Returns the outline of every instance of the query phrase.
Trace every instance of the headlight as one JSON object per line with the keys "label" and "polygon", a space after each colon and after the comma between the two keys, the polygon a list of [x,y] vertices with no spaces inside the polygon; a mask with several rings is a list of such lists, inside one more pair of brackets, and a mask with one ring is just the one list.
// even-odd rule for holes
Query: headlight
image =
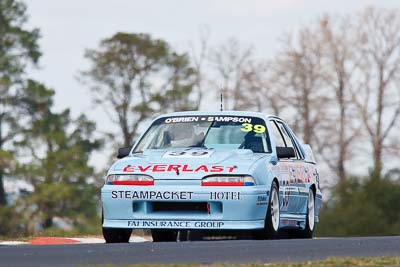
{"label": "headlight", "polygon": [[145,186],[154,185],[154,180],[151,176],[145,175],[134,175],[130,174],[128,175],[112,174],[107,176],[106,180],[106,184],[109,185],[134,185]]}
{"label": "headlight", "polygon": [[211,176],[203,178],[202,182],[202,186],[253,186],[256,184],[254,178],[250,176]]}

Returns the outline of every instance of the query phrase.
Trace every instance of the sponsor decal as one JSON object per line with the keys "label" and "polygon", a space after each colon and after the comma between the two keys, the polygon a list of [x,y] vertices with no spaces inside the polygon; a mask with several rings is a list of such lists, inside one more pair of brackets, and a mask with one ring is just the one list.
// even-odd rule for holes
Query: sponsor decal
{"label": "sponsor decal", "polygon": [[282,204],[281,209],[283,210],[287,210],[289,205],[291,193],[291,191],[289,187],[284,187],[283,190]]}
{"label": "sponsor decal", "polygon": [[281,180],[280,183],[283,186],[288,186],[295,183],[297,184],[314,183],[318,183],[318,181],[316,175],[316,169],[312,166],[305,166],[298,164],[280,164],[279,169],[274,169],[275,171],[279,171]]}
{"label": "sponsor decal", "polygon": [[[191,200],[193,196],[194,192],[192,191],[142,191],[120,190],[111,190],[111,198],[116,199],[122,199],[145,200]],[[241,200],[241,196],[240,192],[210,192],[209,199],[212,200]]]}
{"label": "sponsor decal", "polygon": [[267,195],[259,195],[257,199],[257,201],[267,201],[268,200]]}
{"label": "sponsor decal", "polygon": [[142,173],[155,172],[164,172],[195,173],[199,172],[208,173],[218,173],[226,171],[227,172],[232,173],[237,166],[222,166],[214,165],[210,166],[206,165],[202,165],[191,167],[187,164],[157,164],[153,165],[144,165],[146,166],[140,165],[134,166],[128,165],[123,168],[123,172],[128,173],[138,172]]}
{"label": "sponsor decal", "polygon": [[257,204],[257,206],[260,205],[267,205],[268,203],[268,195],[259,195],[257,198],[256,206]]}
{"label": "sponsor decal", "polygon": [[212,122],[214,121],[219,122],[223,122],[244,123],[251,123],[252,119],[248,117],[244,117],[226,116],[188,116],[184,117],[174,117],[166,118],[165,121],[166,124],[173,123],[178,123],[199,122]]}
{"label": "sponsor decal", "polygon": [[193,192],[189,191],[140,191],[120,190],[115,190],[111,191],[111,198],[116,199],[127,199],[148,200],[191,200],[192,198]]}
{"label": "sponsor decal", "polygon": [[240,200],[240,192],[210,192],[210,200]]}
{"label": "sponsor decal", "polygon": [[224,226],[224,222],[218,221],[173,221],[145,220],[128,220],[127,222],[127,226],[129,227],[148,228],[206,228],[204,229],[211,228],[221,228]]}
{"label": "sponsor decal", "polygon": [[282,219],[282,224],[290,226],[297,226],[297,222],[296,220]]}

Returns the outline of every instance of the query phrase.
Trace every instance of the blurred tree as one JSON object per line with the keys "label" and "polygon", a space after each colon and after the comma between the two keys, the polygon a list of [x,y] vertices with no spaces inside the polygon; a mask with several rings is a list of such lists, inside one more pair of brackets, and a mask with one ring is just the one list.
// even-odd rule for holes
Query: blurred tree
{"label": "blurred tree", "polygon": [[[171,110],[177,111],[191,109],[196,106],[197,100],[190,98],[196,77],[194,69],[190,65],[187,55],[175,53],[165,41],[151,38],[148,34],[117,33],[110,38],[102,40],[97,50],[88,49],[84,55],[92,64],[88,71],[82,72],[83,81],[88,82],[94,97],[94,102],[101,105],[110,117],[111,121],[119,127],[122,138],[119,145],[130,146],[136,136],[140,123],[155,113]],[[115,131],[108,134],[115,134]]]}
{"label": "blurred tree", "polygon": [[353,100],[357,105],[362,121],[364,125],[372,147],[373,155],[374,169],[379,177],[382,173],[383,163],[382,159],[384,152],[388,151],[392,145],[397,145],[399,139],[393,144],[388,143],[391,135],[398,125],[400,111],[400,9],[388,9],[368,8],[358,15],[356,20],[352,24],[348,26],[353,28],[357,38],[357,43],[353,46],[357,47],[357,66],[356,73],[359,77],[359,82],[354,87]]}
{"label": "blurred tree", "polygon": [[196,99],[192,99],[193,95],[192,94],[194,87],[198,81],[196,72],[194,68],[190,66],[189,57],[185,54],[180,55],[172,52],[168,57],[167,61],[165,62],[166,80],[164,84],[154,94],[151,99],[160,107],[154,110],[157,113],[193,110],[198,108],[198,103],[202,100]]}
{"label": "blurred tree", "polygon": [[355,75],[356,61],[356,51],[357,47],[353,45],[355,43],[354,32],[347,27],[352,18],[348,17],[342,17],[333,20],[329,15],[320,20],[319,27],[316,27],[315,32],[322,37],[317,40],[321,42],[323,60],[326,66],[326,72],[325,79],[327,88],[334,92],[331,96],[332,105],[338,108],[332,108],[328,115],[325,119],[329,122],[320,134],[317,140],[320,154],[328,165],[336,174],[340,180],[344,180],[348,176],[346,165],[352,155],[349,146],[360,133],[361,125],[357,123],[358,119],[354,111],[354,105],[351,100],[352,98],[351,89],[356,79]]}
{"label": "blurred tree", "polygon": [[214,71],[214,75],[211,75],[212,85],[213,89],[210,90],[217,93],[223,93],[224,97],[225,110],[232,110],[253,109],[254,111],[255,106],[251,99],[252,93],[249,78],[253,78],[253,74],[255,61],[254,56],[254,49],[250,46],[244,48],[236,38],[230,38],[221,46],[212,48],[209,53],[208,60]]}
{"label": "blurred tree", "polygon": [[199,45],[197,46],[193,43],[189,43],[190,49],[190,58],[193,63],[196,74],[196,88],[197,96],[196,111],[200,108],[202,99],[203,101],[203,96],[206,92],[204,89],[204,85],[207,84],[206,66],[209,49],[209,39],[211,34],[209,27],[202,27],[199,32]]}
{"label": "blurred tree", "polygon": [[360,154],[348,147],[359,145],[364,149],[366,145],[360,144],[364,135],[368,136],[371,144],[373,159],[373,167],[377,172],[378,176],[382,174],[382,158],[384,153],[388,153],[397,142],[390,142],[398,123],[400,112],[400,91],[398,87],[400,80],[400,10],[389,10],[373,8],[367,8],[357,16],[330,17],[326,16],[313,25],[303,27],[294,34],[286,36],[284,40],[285,47],[277,55],[271,66],[272,70],[269,80],[270,87],[278,88],[277,92],[289,116],[294,115],[295,128],[303,138],[305,143],[310,143],[317,149],[319,156],[342,181],[348,176],[346,164]]}
{"label": "blurred tree", "polygon": [[[252,46],[244,46],[238,39],[230,38],[220,46],[211,48],[202,52],[207,54],[205,57],[210,68],[213,72],[208,72],[201,68],[202,80],[208,80],[210,85],[209,92],[218,95],[215,99],[219,99],[220,93],[223,93],[225,109],[241,110],[249,110],[272,113],[276,115],[280,114],[286,104],[286,99],[283,98],[281,88],[276,87],[276,79],[272,76],[273,62],[258,59]],[[205,63],[196,58],[195,62],[201,62],[204,66]]]}
{"label": "blurred tree", "polygon": [[96,206],[98,199],[98,190],[94,185],[94,169],[88,165],[89,157],[93,151],[99,148],[101,144],[100,140],[94,138],[95,125],[82,115],[76,120],[72,119],[68,109],[58,113],[51,111],[53,101],[54,91],[48,89],[42,84],[29,80],[23,96],[20,101],[24,108],[27,119],[24,124],[23,139],[17,143],[21,148],[30,152],[24,153],[32,158],[28,163],[18,165],[17,173],[34,186],[34,191],[26,195],[19,203],[24,206],[25,216],[29,215],[28,228],[31,234],[38,223],[45,229],[53,226],[53,220],[56,216],[71,220],[74,226],[85,225],[86,220],[97,216]]}
{"label": "blurred tree", "polygon": [[275,82],[273,74],[273,63],[270,61],[254,61],[249,65],[250,70],[244,74],[244,82],[249,92],[245,94],[247,105],[247,109],[255,110],[260,112],[264,112],[271,113],[278,116],[287,108],[287,104],[284,96],[284,92],[280,91],[280,88],[274,84]]}
{"label": "blurred tree", "polygon": [[4,190],[3,179],[9,165],[11,157],[11,153],[7,145],[15,136],[19,128],[16,116],[18,115],[17,109],[19,104],[18,99],[19,93],[17,85],[23,82],[23,76],[26,66],[30,63],[35,65],[41,55],[37,42],[39,37],[39,33],[38,29],[27,30],[25,26],[27,19],[26,8],[25,4],[20,1],[14,0],[0,0],[0,157],[2,165],[0,169],[0,206],[6,205],[6,198]]}
{"label": "blurred tree", "polygon": [[306,144],[310,144],[316,147],[318,137],[317,132],[322,126],[327,115],[326,107],[329,101],[329,91],[326,90],[325,69],[323,62],[321,42],[317,41],[320,37],[310,28],[304,27],[295,35],[286,35],[283,42],[284,47],[277,55],[271,66],[273,70],[271,73],[271,87],[276,87],[281,99],[286,103],[285,107],[288,108],[294,119],[294,129],[299,132],[303,140]]}

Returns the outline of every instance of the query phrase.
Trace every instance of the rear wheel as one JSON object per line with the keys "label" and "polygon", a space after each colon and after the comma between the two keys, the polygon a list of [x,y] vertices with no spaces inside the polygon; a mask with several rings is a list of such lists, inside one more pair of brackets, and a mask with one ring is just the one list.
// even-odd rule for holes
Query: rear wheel
{"label": "rear wheel", "polygon": [[309,194],[307,204],[306,222],[305,229],[301,230],[296,230],[294,233],[294,237],[299,238],[312,238],[315,224],[315,195],[313,189],[309,188]]}
{"label": "rear wheel", "polygon": [[271,187],[270,194],[269,203],[265,220],[265,225],[263,230],[258,230],[253,232],[253,237],[256,239],[273,239],[278,238],[279,234],[280,212],[279,194],[277,182],[273,182]]}
{"label": "rear wheel", "polygon": [[153,240],[153,242],[173,242],[177,241],[177,231],[173,230],[168,230],[152,229],[151,232]]}
{"label": "rear wheel", "polygon": [[128,243],[132,232],[132,229],[118,228],[104,228],[103,226],[102,233],[103,231],[103,236],[107,244],[108,243]]}

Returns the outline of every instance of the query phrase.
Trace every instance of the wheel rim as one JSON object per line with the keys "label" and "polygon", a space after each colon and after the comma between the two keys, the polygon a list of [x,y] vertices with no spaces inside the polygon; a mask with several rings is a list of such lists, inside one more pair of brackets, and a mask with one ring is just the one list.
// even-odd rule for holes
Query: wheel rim
{"label": "wheel rim", "polygon": [[312,190],[309,191],[308,204],[308,219],[309,229],[312,230],[313,230],[315,222],[315,211],[314,194]]}
{"label": "wheel rim", "polygon": [[275,188],[274,187],[272,191],[271,202],[271,213],[272,225],[274,230],[277,231],[279,226],[280,213],[279,206],[279,201],[278,194]]}

